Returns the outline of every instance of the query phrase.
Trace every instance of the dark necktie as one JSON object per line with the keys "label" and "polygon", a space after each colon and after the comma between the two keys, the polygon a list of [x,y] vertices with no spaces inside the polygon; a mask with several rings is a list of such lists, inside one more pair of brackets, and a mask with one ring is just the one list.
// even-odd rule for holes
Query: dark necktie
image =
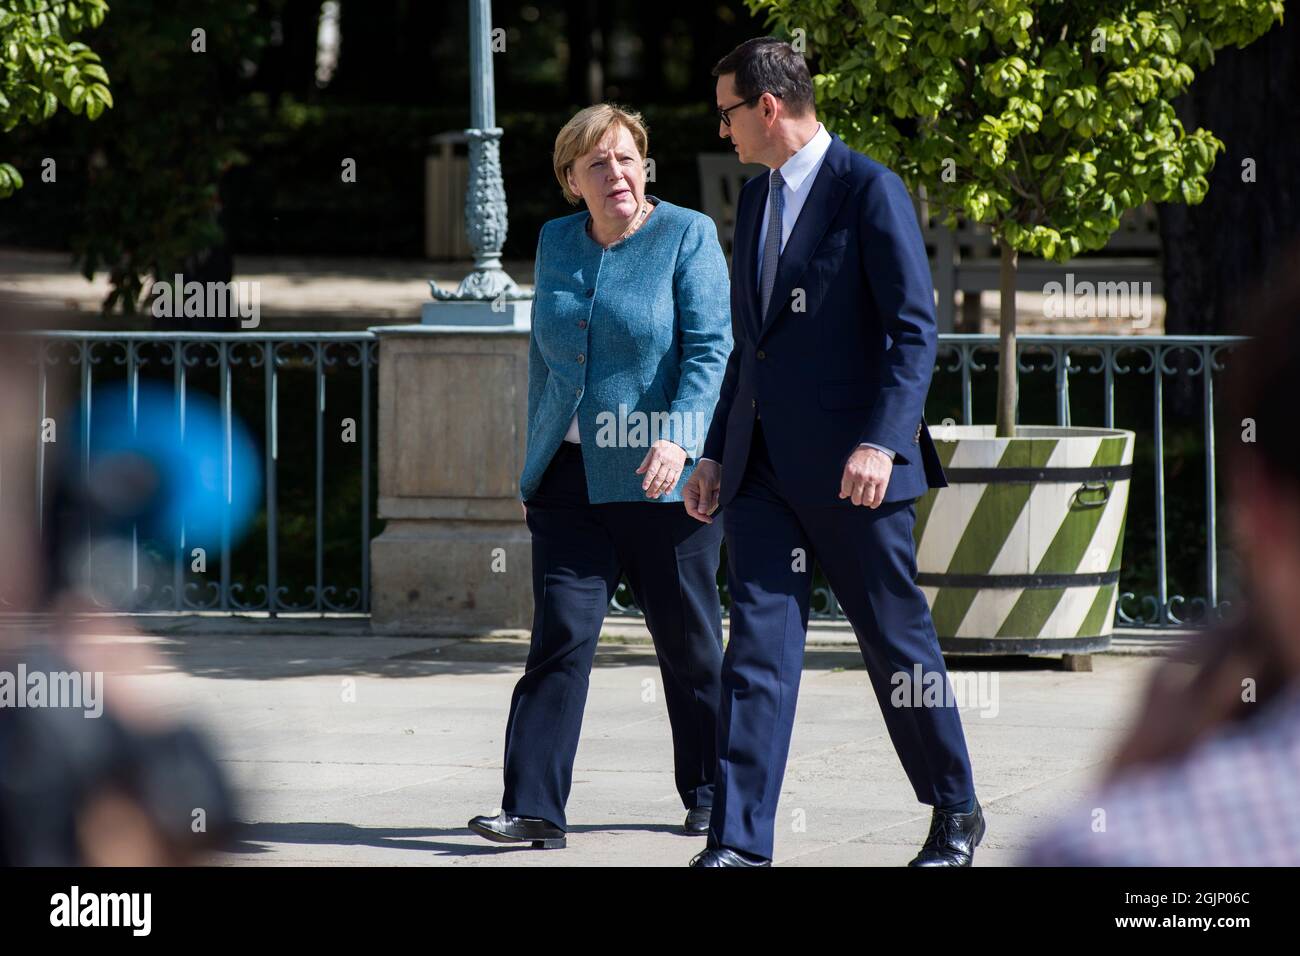
{"label": "dark necktie", "polygon": [[779,261],[784,199],[783,194],[784,180],[779,170],[773,170],[770,175],[769,204],[769,222],[763,252],[760,281],[761,321],[765,321],[775,282]]}

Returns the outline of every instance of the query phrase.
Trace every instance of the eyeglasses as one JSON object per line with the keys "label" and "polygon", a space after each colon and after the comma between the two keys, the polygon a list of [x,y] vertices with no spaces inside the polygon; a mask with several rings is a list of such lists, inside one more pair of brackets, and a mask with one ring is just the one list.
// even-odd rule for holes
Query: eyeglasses
{"label": "eyeglasses", "polygon": [[[764,91],[759,94],[727,108],[718,108],[718,112],[722,123],[730,129],[731,122],[728,114],[732,111],[743,106],[751,105],[759,100],[764,92],[771,92],[769,91]],[[773,93],[772,95],[779,98],[780,94]]]}

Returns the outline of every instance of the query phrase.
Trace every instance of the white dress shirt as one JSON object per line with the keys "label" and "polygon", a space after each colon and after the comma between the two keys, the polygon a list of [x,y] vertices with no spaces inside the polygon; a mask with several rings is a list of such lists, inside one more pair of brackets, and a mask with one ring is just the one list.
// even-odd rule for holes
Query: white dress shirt
{"label": "white dress shirt", "polygon": [[[831,136],[820,122],[817,130],[809,141],[788,159],[779,169],[784,181],[782,189],[783,204],[779,251],[783,251],[791,235],[801,211],[809,195],[832,141]],[[764,246],[770,223],[771,205],[770,198],[765,202],[756,252],[756,278],[760,286]],[[874,447],[888,454],[892,461],[896,454],[886,447],[872,443],[863,443],[859,446]],[[769,173],[769,191],[771,186]]]}
{"label": "white dress shirt", "polygon": [[[784,250],[822,164],[832,140],[823,125],[819,123],[817,131],[807,144],[789,158],[780,168],[784,183],[782,194],[784,200],[782,218],[779,252]],[[770,222],[771,203],[770,198],[765,202],[756,252],[756,278],[761,285],[762,259]],[[769,189],[771,174],[769,170]]]}

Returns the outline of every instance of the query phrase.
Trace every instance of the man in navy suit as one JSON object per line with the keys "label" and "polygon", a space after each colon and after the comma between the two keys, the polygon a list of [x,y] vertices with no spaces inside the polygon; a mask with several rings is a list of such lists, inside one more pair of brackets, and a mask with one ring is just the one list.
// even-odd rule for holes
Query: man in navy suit
{"label": "man in navy suit", "polygon": [[[936,354],[933,285],[914,209],[900,177],[826,131],[815,115],[812,81],[802,56],[783,41],[766,36],[743,43],[714,67],[721,136],[732,141],[742,162],[760,162],[771,171],[748,182],[740,194],[733,248],[731,299],[734,343],[700,462],[684,492],[688,512],[702,522],[722,508],[732,604],[718,725],[718,763],[708,844],[691,866],[770,866],[776,813],[796,707],[815,561],[820,564],[855,633],[893,744],[919,802],[934,807],[929,835],[910,865],[968,866],[986,825],[975,794],[965,739],[926,599],[915,583],[914,499],[947,482],[922,415]],[[918,677],[945,692],[924,695],[911,687]]]}

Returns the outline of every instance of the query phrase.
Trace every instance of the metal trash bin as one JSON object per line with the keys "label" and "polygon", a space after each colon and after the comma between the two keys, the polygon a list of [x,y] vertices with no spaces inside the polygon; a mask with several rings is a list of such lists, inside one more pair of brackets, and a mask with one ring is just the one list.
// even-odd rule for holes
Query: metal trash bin
{"label": "metal trash bin", "polygon": [[467,139],[462,130],[441,133],[431,138],[431,153],[426,157],[425,194],[425,255],[428,259],[462,261],[474,258],[466,235],[465,206],[469,167]]}

